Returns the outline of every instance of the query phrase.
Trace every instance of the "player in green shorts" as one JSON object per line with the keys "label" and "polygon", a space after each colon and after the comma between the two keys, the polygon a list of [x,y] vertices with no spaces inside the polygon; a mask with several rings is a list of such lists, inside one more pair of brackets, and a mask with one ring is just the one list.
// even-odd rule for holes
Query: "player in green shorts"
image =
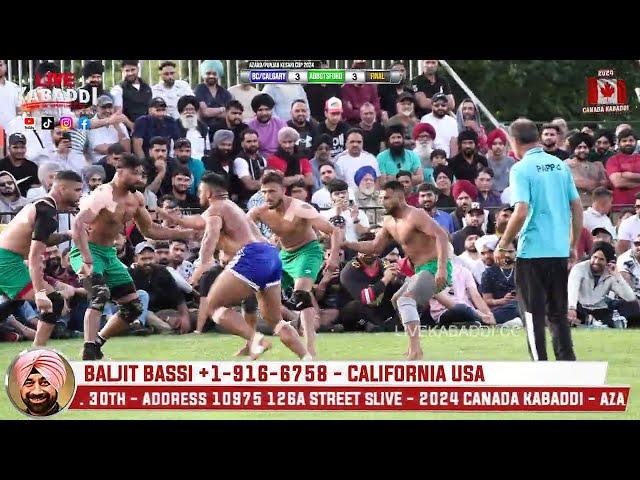
{"label": "player in green shorts", "polygon": [[449,259],[449,242],[447,232],[441,227],[423,210],[407,205],[403,187],[398,181],[390,181],[385,184],[381,194],[382,202],[387,214],[384,219],[382,228],[373,241],[361,242],[345,242],[343,246],[365,254],[381,255],[393,239],[400,245],[415,267],[415,275],[408,278],[403,286],[394,296],[395,304],[409,337],[409,348],[407,354],[408,360],[421,360],[423,356],[420,340],[420,318],[417,305],[424,307],[432,296],[446,306],[450,305],[439,293],[451,284],[452,265]]}
{"label": "player in green shorts", "polygon": [[[143,160],[125,153],[116,169],[116,173],[112,181],[96,188],[82,204],[73,226],[73,238],[75,245],[70,254],[71,265],[82,280],[88,295],[89,303],[84,320],[84,334],[85,342],[82,355],[83,360],[94,360],[102,358],[101,348],[108,338],[128,329],[129,324],[137,319],[142,312],[142,305],[131,277],[116,255],[115,240],[127,222],[134,218],[139,231],[146,237],[154,239],[170,239],[189,238],[193,236],[193,230],[175,230],[162,227],[154,223],[145,207],[144,196],[135,188],[142,184]],[[98,333],[99,321],[106,302],[111,300],[119,304],[119,311],[109,319],[104,328]],[[167,141],[161,137],[153,137],[149,148],[167,150]]]}
{"label": "player in green shorts", "polygon": [[301,312],[301,318],[307,342],[307,350],[315,360],[317,353],[315,345],[315,332],[318,327],[315,318],[318,312],[312,296],[312,289],[323,262],[323,250],[317,239],[315,229],[331,237],[331,253],[328,263],[329,269],[336,270],[338,263],[342,230],[334,226],[320,215],[318,211],[309,204],[285,195],[283,175],[274,171],[265,173],[262,180],[261,190],[265,198],[265,204],[249,211],[248,215],[254,222],[262,222],[272,230],[282,248],[280,254],[283,271],[282,288],[293,287],[294,291],[291,300],[296,310]]}

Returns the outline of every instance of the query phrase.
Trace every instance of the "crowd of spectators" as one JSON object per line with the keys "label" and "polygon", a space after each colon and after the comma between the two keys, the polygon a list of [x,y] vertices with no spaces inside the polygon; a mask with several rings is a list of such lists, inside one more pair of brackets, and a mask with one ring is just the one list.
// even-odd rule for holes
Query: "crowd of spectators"
{"label": "crowd of spectators", "polygon": [[[102,85],[103,68],[99,61],[87,62],[83,71],[87,84],[100,88],[96,106],[69,114],[76,119],[71,129],[57,122],[51,131],[25,130],[4,61],[0,61],[0,119],[6,134],[6,157],[0,160],[0,223],[6,224],[23,206],[46,195],[58,170],[73,170],[82,175],[86,195],[112,179],[122,153],[132,153],[146,160],[145,184],[138,186],[150,211],[162,209],[199,214],[197,187],[204,172],[213,171],[227,179],[231,199],[246,210],[264,204],[260,181],[266,171],[279,171],[289,195],[316,206],[328,220],[343,217],[346,241],[372,239],[383,220],[378,190],[388,181],[397,180],[404,186],[407,204],[423,209],[450,235],[454,282],[448,292],[456,307],[448,309],[436,300],[422,306],[422,324],[446,326],[455,323],[520,327],[514,270],[517,243],[498,264],[492,254],[510,218],[509,171],[519,159],[510,149],[506,129],[485,130],[474,102],[467,98],[456,104],[447,79],[438,73],[437,60],[423,60],[423,73],[398,85],[266,85],[262,90],[248,84],[222,88],[223,62],[208,59],[200,65],[201,84],[193,85],[176,78],[176,65],[169,61],[159,64],[160,83],[148,86],[139,75],[137,59],[121,61],[123,81],[107,92]],[[640,318],[640,158],[636,132],[623,123],[614,132],[587,125],[580,131],[569,132],[565,120],[555,119],[540,128],[540,146],[570,168],[585,208],[579,261],[569,267],[569,319],[572,324],[607,328],[636,324]],[[154,242],[144,238],[133,222],[125,226],[116,246],[120,260],[129,268],[145,310],[131,326],[131,334],[187,333],[195,329],[201,286],[190,283],[199,247],[198,242]],[[401,327],[390,300],[413,268],[398,245],[381,257],[342,251],[339,271],[321,270],[314,287],[318,329],[326,331],[392,331]],[[87,295],[68,262],[69,244],[48,248],[44,258],[47,280],[66,297],[65,314],[53,334],[60,339],[80,335]],[[33,338],[38,312],[27,302],[20,313],[0,325],[1,339]],[[74,216],[60,215],[60,232],[69,230]],[[40,74],[59,69],[46,61],[37,67]],[[299,323],[296,312],[288,310],[284,291],[285,318]],[[257,225],[268,240],[278,243],[266,225]],[[92,124],[83,129],[78,117],[90,114]],[[404,65],[398,61],[392,69],[406,73]],[[115,306],[106,308],[104,322]],[[168,220],[155,220],[175,228]],[[622,208],[634,204],[635,211]]]}

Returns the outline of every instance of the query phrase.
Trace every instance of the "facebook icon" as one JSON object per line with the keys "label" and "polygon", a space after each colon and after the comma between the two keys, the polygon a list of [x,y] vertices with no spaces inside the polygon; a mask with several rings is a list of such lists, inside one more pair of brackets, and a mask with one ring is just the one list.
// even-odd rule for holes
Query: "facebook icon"
{"label": "facebook icon", "polygon": [[90,119],[84,116],[82,117],[80,117],[79,121],[80,129],[83,130],[89,129],[91,124]]}

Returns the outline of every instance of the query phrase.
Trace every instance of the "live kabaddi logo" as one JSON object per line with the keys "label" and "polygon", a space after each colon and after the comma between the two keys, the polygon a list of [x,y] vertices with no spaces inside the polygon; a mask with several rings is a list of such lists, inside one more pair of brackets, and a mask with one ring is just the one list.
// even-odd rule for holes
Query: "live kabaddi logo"
{"label": "live kabaddi logo", "polygon": [[587,100],[588,106],[583,107],[582,113],[620,113],[629,111],[629,105],[627,101],[627,93],[626,82],[622,79],[616,78],[614,69],[603,69],[598,71],[597,77],[587,77],[587,86],[588,96]]}

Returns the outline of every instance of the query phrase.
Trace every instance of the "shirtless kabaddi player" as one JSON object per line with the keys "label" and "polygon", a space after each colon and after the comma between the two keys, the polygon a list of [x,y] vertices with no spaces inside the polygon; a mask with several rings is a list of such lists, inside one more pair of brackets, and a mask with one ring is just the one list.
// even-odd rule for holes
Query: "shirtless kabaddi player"
{"label": "shirtless kabaddi player", "polygon": [[248,216],[252,221],[265,223],[279,239],[282,248],[279,255],[282,262],[283,277],[282,289],[294,288],[291,299],[296,311],[300,311],[301,318],[307,342],[307,350],[314,360],[317,354],[315,346],[316,327],[315,318],[319,311],[313,304],[312,289],[324,260],[324,254],[314,229],[331,236],[331,252],[328,262],[328,268],[332,271],[337,270],[341,240],[340,229],[335,227],[320,215],[318,211],[309,204],[285,195],[285,188],[283,184],[283,176],[276,171],[264,173],[261,183],[261,189],[266,203],[249,211]]}
{"label": "shirtless kabaddi player", "polygon": [[[436,295],[452,283],[452,264],[448,257],[448,237],[446,231],[442,228],[423,210],[407,205],[402,184],[397,181],[391,181],[385,184],[380,194],[382,202],[387,214],[384,218],[383,225],[373,241],[343,243],[343,247],[365,254],[381,255],[386,247],[393,239],[400,245],[414,266],[415,275],[407,279],[405,283],[394,296],[393,301],[409,337],[409,348],[407,354],[408,360],[419,360],[424,358],[420,343],[420,319],[417,307],[426,305],[430,298]],[[436,297],[440,301],[440,294]]]}
{"label": "shirtless kabaddi player", "polygon": [[[154,239],[188,239],[193,236],[193,230],[172,230],[153,223],[149,213],[146,209],[143,195],[135,188],[142,181],[143,161],[131,154],[124,154],[117,167],[115,176],[111,182],[98,187],[81,204],[80,213],[76,216],[72,232],[75,245],[70,253],[70,264],[82,280],[89,297],[89,305],[85,314],[83,360],[97,360],[103,357],[101,347],[111,337],[127,329],[130,323],[137,319],[142,312],[142,305],[127,267],[118,259],[115,246],[115,240],[127,222],[133,218],[140,232],[146,237]],[[119,304],[119,311],[109,319],[104,328],[98,333],[99,321],[106,302],[110,299]]]}
{"label": "shirtless kabaddi player", "polygon": [[[64,300],[61,294],[45,281],[43,275],[43,255],[47,247],[71,240],[69,233],[54,233],[58,228],[58,211],[69,211],[76,208],[82,192],[82,178],[74,171],[60,171],[55,176],[52,188],[47,196],[25,206],[4,229],[0,235],[0,291],[10,299],[0,306],[0,320],[3,320],[16,311],[25,300],[35,300],[37,307],[41,314],[33,344],[35,346],[45,346],[64,307]],[[28,269],[23,260],[28,258]]]}
{"label": "shirtless kabaddi player", "polygon": [[200,264],[193,273],[192,283],[197,284],[201,276],[214,265],[214,254],[216,247],[221,251],[222,261],[228,265],[216,278],[207,296],[207,315],[229,332],[240,336],[250,341],[250,356],[253,360],[265,350],[257,339],[261,338],[239,313],[227,307],[238,304],[255,293],[261,313],[283,344],[302,359],[311,359],[296,330],[283,320],[281,310],[281,287],[282,266],[276,247],[268,243],[260,233],[257,227],[236,204],[229,200],[225,178],[213,173],[207,173],[200,179],[199,194],[201,206],[208,209],[199,217],[194,216],[182,218],[179,224],[198,228],[197,222],[204,223],[204,234],[200,250]]}

